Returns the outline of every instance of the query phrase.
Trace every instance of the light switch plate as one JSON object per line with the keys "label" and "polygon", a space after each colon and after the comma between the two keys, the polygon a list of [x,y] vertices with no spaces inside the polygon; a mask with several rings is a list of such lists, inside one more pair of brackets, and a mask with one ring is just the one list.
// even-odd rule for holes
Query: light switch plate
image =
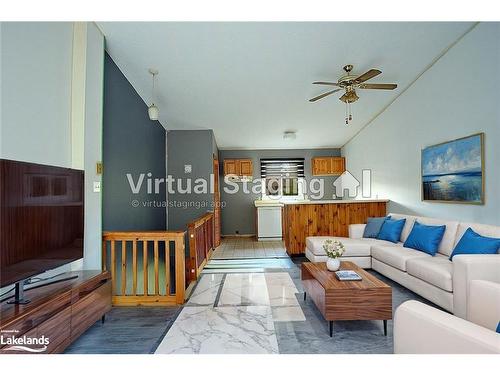
{"label": "light switch plate", "polygon": [[96,173],[97,175],[101,175],[103,171],[103,166],[102,162],[97,162],[96,165]]}
{"label": "light switch plate", "polygon": [[101,182],[99,181],[94,181],[93,184],[93,192],[97,192],[95,193],[101,192]]}
{"label": "light switch plate", "polygon": [[184,165],[184,173],[192,173],[192,165]]}

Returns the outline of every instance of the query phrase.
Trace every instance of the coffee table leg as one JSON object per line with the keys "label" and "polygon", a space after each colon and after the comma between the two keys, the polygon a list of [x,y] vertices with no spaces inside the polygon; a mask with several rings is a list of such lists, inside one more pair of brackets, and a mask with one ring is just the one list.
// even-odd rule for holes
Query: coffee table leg
{"label": "coffee table leg", "polygon": [[384,336],[387,336],[387,320],[383,320],[384,332]]}
{"label": "coffee table leg", "polygon": [[306,301],[306,292],[304,292],[304,301]]}
{"label": "coffee table leg", "polygon": [[331,338],[333,335],[333,321],[329,321],[329,332]]}

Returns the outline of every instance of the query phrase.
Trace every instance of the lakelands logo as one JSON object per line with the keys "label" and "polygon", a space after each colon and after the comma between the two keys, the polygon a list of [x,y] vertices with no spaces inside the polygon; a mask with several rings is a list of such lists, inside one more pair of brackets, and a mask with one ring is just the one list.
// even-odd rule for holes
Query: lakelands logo
{"label": "lakelands logo", "polygon": [[[50,342],[49,338],[48,338],[43,335],[40,337],[26,337],[28,336],[13,337],[13,335],[19,331],[4,331],[0,336],[0,345],[2,346],[6,345],[8,346],[2,350],[9,351],[23,351],[33,353],[41,353],[46,351],[48,346]],[[8,335],[3,335],[8,332]]]}

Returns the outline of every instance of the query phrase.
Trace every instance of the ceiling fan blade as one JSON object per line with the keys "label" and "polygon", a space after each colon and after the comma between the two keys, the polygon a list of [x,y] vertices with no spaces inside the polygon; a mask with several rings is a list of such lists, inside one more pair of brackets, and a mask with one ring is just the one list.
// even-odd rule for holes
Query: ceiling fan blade
{"label": "ceiling fan blade", "polygon": [[376,69],[372,69],[357,77],[354,81],[359,84],[360,83],[364,82],[382,73],[381,72],[381,71]]}
{"label": "ceiling fan blade", "polygon": [[362,84],[358,87],[361,89],[373,89],[392,90],[396,88],[397,88],[397,84]]}
{"label": "ceiling fan blade", "polygon": [[313,84],[325,85],[338,86],[340,85],[338,83],[328,82],[318,81],[320,82],[313,82]]}
{"label": "ceiling fan blade", "polygon": [[309,100],[309,102],[314,102],[325,97],[341,90],[342,89],[337,89],[335,90],[334,90],[324,93]]}

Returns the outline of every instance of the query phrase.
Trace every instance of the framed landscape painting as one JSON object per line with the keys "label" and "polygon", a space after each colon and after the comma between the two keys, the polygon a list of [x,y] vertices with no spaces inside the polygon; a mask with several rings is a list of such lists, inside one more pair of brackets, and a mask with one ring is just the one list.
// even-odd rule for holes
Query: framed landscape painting
{"label": "framed landscape painting", "polygon": [[421,158],[422,190],[422,201],[458,203],[477,204],[484,204],[484,132],[466,137],[431,146],[422,150]]}

